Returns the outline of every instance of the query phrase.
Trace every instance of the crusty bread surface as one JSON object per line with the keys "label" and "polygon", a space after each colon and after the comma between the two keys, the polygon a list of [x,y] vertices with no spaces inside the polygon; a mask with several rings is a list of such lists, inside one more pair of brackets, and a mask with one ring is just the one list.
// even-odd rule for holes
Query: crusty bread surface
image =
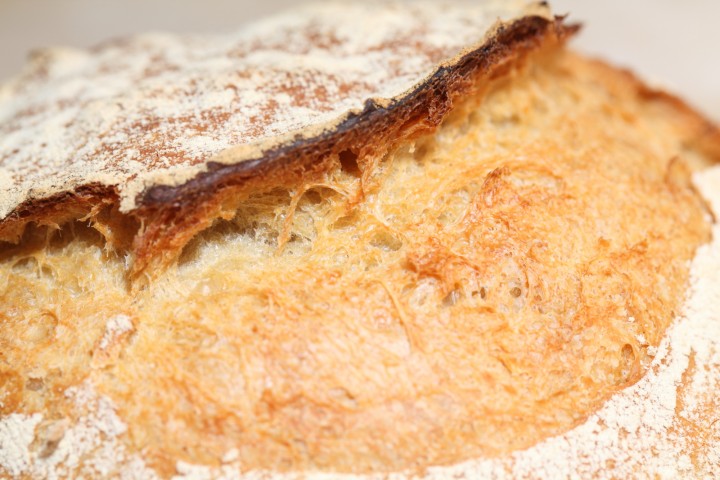
{"label": "crusty bread surface", "polygon": [[[461,72],[463,87],[439,117],[390,125],[393,139],[361,126],[336,126],[334,132],[365,132],[354,144],[384,142],[366,150],[283,147],[284,163],[295,153],[319,166],[284,176],[259,170],[239,189],[223,189],[227,183],[196,182],[192,187],[225,192],[211,201],[189,189],[156,194],[156,202],[202,201],[207,210],[186,213],[196,224],[165,239],[173,245],[138,251],[149,226],[104,199],[74,208],[37,210],[0,252],[0,416],[41,414],[29,450],[38,464],[53,458],[70,426],[86,420],[91,405],[106,401],[123,427],[100,435],[117,439],[120,450],[163,478],[177,473],[179,462],[215,467],[231,462],[243,471],[379,473],[412,472],[480,457],[501,457],[578,426],[611,396],[641,379],[685,297],[690,262],[699,246],[710,240],[710,212],[692,184],[691,175],[720,159],[718,130],[673,97],[647,88],[630,74],[565,50],[564,39],[571,29],[542,16],[542,29],[491,65],[478,61],[476,70]],[[100,471],[91,452],[73,463],[67,460],[59,476],[120,475],[131,462],[122,460]],[[34,477],[32,467],[8,473]],[[142,269],[135,262],[149,254]]]}

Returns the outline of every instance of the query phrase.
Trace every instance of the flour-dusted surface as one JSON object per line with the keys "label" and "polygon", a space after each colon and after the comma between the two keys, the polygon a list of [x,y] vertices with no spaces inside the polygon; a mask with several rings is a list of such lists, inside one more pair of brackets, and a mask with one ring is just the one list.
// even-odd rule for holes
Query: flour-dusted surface
{"label": "flour-dusted surface", "polygon": [[[720,372],[720,225],[715,224],[711,243],[700,248],[692,264],[691,283],[683,310],[660,344],[649,372],[636,384],[611,398],[601,410],[575,429],[506,458],[473,460],[449,467],[430,468],[425,475],[426,479],[493,478],[560,478],[567,477],[626,478],[642,474],[648,478],[718,478],[720,472]],[[63,478],[69,476],[117,476],[130,479],[154,479],[158,476],[147,467],[140,456],[127,453],[122,441],[126,428],[110,399],[97,395],[90,383],[68,389],[66,395],[76,406],[75,424],[55,420],[56,429],[37,414],[30,416],[14,414],[0,419],[0,473],[46,478]],[[223,458],[223,466],[214,468],[178,462],[177,479],[248,478],[314,478],[321,480],[332,478],[356,479],[360,476],[323,474],[275,475],[269,472],[245,472],[237,460],[237,451],[230,450]],[[696,176],[695,181],[716,214],[720,214],[720,166]],[[107,328],[114,331],[116,323],[132,328],[128,319],[111,319]],[[398,480],[416,475],[399,473],[389,476]]]}
{"label": "flour-dusted surface", "polygon": [[157,479],[157,475],[146,467],[140,456],[128,454],[120,437],[126,430],[126,426],[118,417],[112,404],[108,399],[96,394],[92,385],[87,383],[76,387],[71,387],[64,393],[74,407],[73,423],[67,419],[57,420],[43,419],[40,414],[29,416],[11,415],[0,420],[0,479],[5,472],[13,476],[27,475],[32,478],[55,479],[84,477],[89,478]]}
{"label": "flour-dusted surface", "polygon": [[[44,198],[92,183],[118,188],[123,212],[134,209],[137,195],[151,185],[178,185],[202,172],[210,160],[232,163],[261,155],[263,148],[291,139],[297,134],[311,136],[362,110],[369,98],[383,105],[403,95],[464,49],[482,41],[498,19],[509,20],[523,13],[522,2],[480,2],[467,3],[401,2],[388,5],[375,2],[329,3],[301,8],[229,34],[214,36],[147,35],[107,43],[90,50],[53,49],[37,54],[24,73],[0,90],[0,220],[8,216],[24,201]],[[234,154],[217,156],[231,147],[240,147]]]}
{"label": "flour-dusted surface", "polygon": [[133,326],[130,318],[126,315],[120,314],[109,319],[106,325],[106,330],[104,335],[100,342],[99,347],[101,350],[105,350],[119,337],[133,330]]}
{"label": "flour-dusted surface", "polygon": [[0,473],[6,472],[10,475],[19,475],[29,469],[31,465],[31,456],[29,448],[34,438],[34,430],[36,426],[41,420],[42,416],[38,414],[29,416],[18,414],[12,414],[0,419]]}
{"label": "flour-dusted surface", "polygon": [[[187,331],[202,326],[202,315],[193,316],[208,311],[217,302],[213,299],[205,303],[206,309],[197,308],[190,316],[177,309],[178,315],[155,315],[159,310],[173,311],[161,303],[133,304],[138,297],[124,291],[125,284],[119,281],[101,282],[99,272],[105,272],[120,265],[112,262],[100,262],[102,265],[95,270],[95,280],[87,274],[93,269],[80,270],[72,269],[72,285],[79,284],[78,290],[64,288],[69,283],[53,283],[49,275],[46,284],[62,285],[63,288],[48,288],[53,293],[91,292],[80,301],[77,296],[60,303],[54,297],[47,301],[25,300],[24,292],[38,290],[31,287],[39,283],[21,283],[19,274],[7,284],[19,294],[12,293],[2,303],[21,312],[16,316],[40,324],[51,333],[56,327],[55,323],[61,323],[56,332],[59,334],[47,344],[57,348],[54,363],[71,364],[69,360],[82,360],[75,363],[87,368],[72,375],[73,381],[66,381],[62,385],[49,376],[42,377],[49,380],[47,385],[59,385],[52,389],[52,404],[50,409],[30,403],[24,399],[33,399],[33,390],[44,386],[35,379],[34,372],[24,372],[24,364],[34,365],[35,361],[30,361],[36,347],[28,342],[15,349],[9,364],[18,370],[18,387],[11,385],[11,389],[21,389],[27,377],[27,393],[5,396],[0,388],[0,402],[5,401],[7,412],[16,411],[18,406],[24,413],[44,412],[43,417],[16,415],[0,421],[3,445],[0,469],[12,474],[38,478],[96,477],[124,476],[128,478],[152,478],[154,475],[167,476],[175,474],[180,478],[250,477],[273,477],[271,472],[248,472],[249,468],[279,468],[275,462],[252,464],[243,448],[237,449],[238,443],[218,442],[211,455],[186,450],[195,447],[194,441],[203,448],[214,440],[212,432],[202,422],[214,422],[223,427],[231,423],[230,417],[244,416],[243,405],[227,405],[228,416],[211,411],[225,400],[252,398],[236,387],[245,387],[234,380],[241,378],[239,369],[223,377],[226,367],[235,365],[236,351],[244,352],[244,347],[258,341],[255,338],[245,341],[240,330],[228,331],[223,339],[243,340],[242,348],[236,350],[231,356],[201,357],[216,345],[224,349],[228,343],[220,341],[210,346],[206,343],[184,343],[189,354],[183,354],[183,348],[174,356],[167,354],[189,337],[180,335],[167,341],[162,336],[176,328]],[[686,310],[685,318],[673,329],[670,330],[671,339],[653,354],[657,359],[648,377],[631,390],[615,397],[608,406],[582,426],[568,434],[545,442],[535,448],[498,460],[478,460],[447,468],[432,468],[426,474],[432,478],[512,475],[553,477],[580,473],[612,472],[607,475],[628,476],[635,470],[647,470],[661,475],[696,474],[698,471],[712,475],[718,466],[718,452],[705,447],[714,444],[712,427],[717,406],[713,396],[703,396],[697,392],[717,392],[717,385],[714,384],[717,370],[714,362],[715,344],[713,343],[713,317],[703,317],[713,301],[701,298],[704,292],[716,291],[705,287],[703,283],[694,284],[695,295]],[[123,118],[122,111],[129,107],[123,103],[108,105],[102,102],[96,105],[94,99],[82,107],[72,104],[65,105],[68,109],[78,109],[76,115],[80,120],[62,116],[67,113],[63,109],[58,117],[65,122],[36,135],[40,142],[60,131],[60,127],[72,131],[80,121],[88,122],[87,115],[97,120],[100,127],[99,135],[88,136],[87,143],[79,145],[76,152],[84,151],[87,155],[95,155],[97,169],[90,169],[102,179],[96,181],[118,187],[127,208],[127,202],[132,202],[134,197],[128,193],[133,187],[139,191],[146,185],[160,182],[182,182],[184,177],[207,167],[207,158],[239,162],[255,145],[275,142],[283,138],[283,134],[276,134],[271,129],[259,134],[250,143],[238,144],[247,148],[233,154],[209,153],[206,159],[202,159],[204,148],[227,152],[222,142],[227,142],[228,132],[222,132],[222,136],[213,137],[216,128],[220,129],[233,118],[207,114],[187,118],[166,116],[178,108],[178,104],[187,111],[214,112],[212,108],[222,109],[232,104],[244,105],[244,115],[257,113],[252,105],[258,105],[258,99],[262,99],[265,93],[250,90],[236,99],[233,88],[212,90],[218,78],[224,78],[222,69],[212,71],[209,77],[206,72],[197,75],[197,83],[201,88],[196,93],[200,105],[184,105],[190,102],[183,95],[189,92],[183,91],[179,94],[168,87],[172,82],[158,83],[149,97],[141,99],[154,105],[153,110],[143,111],[139,118],[152,119],[149,123],[139,120],[129,130],[115,130],[117,118]],[[295,62],[296,54],[291,51],[299,45],[291,39],[285,39],[283,54],[264,45],[257,48],[264,51],[261,62],[253,65],[252,61],[258,55],[256,50],[242,53],[249,73],[264,72],[263,67],[274,72],[274,64],[292,67],[293,75],[310,64],[315,74],[321,71],[322,62],[314,66],[308,62]],[[155,403],[139,416],[133,409],[140,391],[136,387],[142,385],[142,394],[152,398],[148,391],[154,388],[155,398],[163,398],[169,386],[180,385],[178,390],[192,388],[187,428],[168,415],[169,422],[162,416],[178,404],[177,399],[183,395],[167,395],[167,401]],[[129,49],[135,42],[145,42],[149,45],[167,44],[162,57],[153,58],[143,68],[150,69],[137,74],[146,80],[139,81],[141,92],[145,82],[160,81],[153,76],[152,67],[170,63],[170,54],[177,42],[164,37],[144,37],[118,47],[111,46],[98,49],[98,56],[114,49]],[[316,105],[308,109],[301,101],[311,101],[300,97],[300,92],[271,91],[279,99],[285,95],[301,103],[300,107],[293,104],[297,117],[293,119],[302,123],[308,116],[318,115],[302,132],[310,135],[324,124],[337,126],[338,117],[327,117],[327,121]],[[80,71],[89,61],[85,53],[64,53],[66,59],[54,66],[51,63],[47,73],[51,78],[61,77],[64,69],[57,65],[69,66]],[[174,145],[184,153],[174,160],[181,160],[179,164],[168,164],[168,160],[175,157],[154,148],[143,150],[136,147],[138,138],[149,141],[151,145]],[[142,441],[143,427],[157,425],[172,427],[161,432],[162,437],[154,442],[161,452],[153,455],[152,446]],[[408,330],[391,288],[385,288],[401,319],[398,325],[403,330],[398,337],[404,340],[406,337],[408,348],[402,351],[410,351],[415,347],[412,329]],[[292,133],[295,123],[289,126],[281,121],[290,118],[283,113],[269,115],[260,119],[264,129],[273,123],[283,126],[282,132]],[[327,53],[340,44],[348,51],[355,44],[349,40],[338,40],[322,33],[321,38],[331,39],[316,48]],[[76,328],[71,336],[68,327],[81,325],[77,311],[92,305],[93,313],[96,304],[103,310],[102,314],[89,314],[82,328]],[[412,426],[412,420],[418,416],[408,416],[410,422],[390,422],[387,431],[390,435],[379,435],[381,446],[393,433],[408,425]],[[710,250],[710,256],[703,250],[699,254],[700,264],[712,272],[718,270],[712,252],[717,252],[716,248]],[[60,161],[53,168],[82,172],[90,167],[82,164],[82,157],[73,157],[70,167]],[[109,164],[104,159],[121,150],[125,156],[134,149],[139,158],[150,159],[150,164],[123,157]],[[63,304],[68,309],[53,317],[54,312],[38,312],[33,314],[35,305]],[[426,446],[432,444],[419,437],[417,431],[412,432],[413,448],[420,446],[421,452],[410,459],[413,461],[426,453]],[[302,88],[314,93],[310,96],[321,104],[314,77],[303,79]],[[29,168],[28,175],[34,175],[35,184],[42,186],[44,180],[52,183],[52,175],[43,175],[41,171],[31,171],[33,169],[22,163],[22,168]],[[115,77],[108,76],[107,82],[92,82],[92,89],[107,88],[111,91],[118,78],[125,78],[114,72]],[[238,323],[232,315],[213,315],[216,327]],[[135,345],[144,340],[147,342],[136,350],[150,354],[131,357],[123,346]],[[377,14],[373,17],[388,20],[386,29],[396,31],[400,27],[392,20],[393,15]],[[44,150],[37,153],[50,153],[52,158],[61,159],[61,156],[55,154],[63,150],[47,144]],[[172,289],[173,302],[181,303],[180,292],[193,292],[195,288]],[[155,382],[155,379],[179,378],[178,374],[190,373],[183,382]],[[643,283],[651,289],[662,288],[662,277]],[[262,358],[279,358],[280,350],[264,350]],[[163,75],[171,78],[171,67],[162,67],[156,77],[167,80]],[[213,57],[210,55],[195,60],[201,68],[216,65],[208,60],[204,66],[205,59]],[[68,83],[80,97],[89,87]],[[668,257],[682,263],[689,259],[694,248],[686,250],[681,262],[677,256]],[[15,345],[16,329],[8,330],[7,343]],[[303,36],[317,28],[314,24],[303,24]],[[318,362],[316,365],[329,365],[333,376],[344,369],[332,369],[333,362]],[[251,85],[267,84],[263,83],[268,77],[251,78]],[[32,194],[39,198],[51,191],[44,187]],[[216,269],[212,276],[228,278],[226,271]],[[362,42],[384,41],[364,32],[369,40],[363,37]],[[32,340],[44,341],[42,330],[34,333]],[[93,150],[91,146],[111,142],[104,150]],[[108,295],[98,296],[97,300],[91,296],[108,287]],[[426,461],[424,464],[446,464],[450,460]],[[676,298],[685,284],[685,277],[678,283]],[[695,271],[696,278],[709,278],[706,272]],[[143,328],[154,329],[154,335],[143,336]],[[123,299],[116,304],[108,299],[114,294]],[[264,32],[277,27],[271,22],[261,29]],[[245,441],[238,446],[253,446],[260,442]],[[393,74],[392,79],[405,78],[403,71]],[[67,386],[83,382],[81,379],[89,379],[81,386],[67,389]],[[447,370],[453,374],[460,371],[461,364]],[[347,435],[348,429],[338,429],[339,438]],[[174,137],[169,133],[183,130],[183,137]],[[547,355],[541,364],[544,370],[550,362]],[[168,454],[160,449],[166,446],[176,450]],[[456,337],[458,331],[455,328],[444,329]],[[288,372],[297,372],[294,362],[289,365]],[[306,40],[309,45],[318,40],[311,35]],[[624,226],[632,216],[620,216]],[[74,188],[79,184],[63,184],[61,188]],[[665,327],[674,314],[669,313],[665,317]],[[414,368],[406,378],[413,378],[418,370]],[[389,80],[389,84],[404,88],[401,83]],[[606,146],[613,134],[602,137]],[[318,478],[333,478],[337,476],[326,474],[317,476]],[[138,315],[149,305],[150,314]],[[659,178],[664,188],[667,179],[660,174]],[[217,401],[205,401],[209,392]],[[575,417],[578,422],[586,418],[587,413]],[[177,461],[179,458],[197,463],[197,465]],[[161,291],[169,285],[160,283],[157,291]],[[237,421],[243,434],[249,430]],[[244,35],[253,36],[257,30],[246,31]],[[328,392],[328,388],[315,388],[316,392]],[[66,87],[61,81],[57,91],[63,91]],[[145,55],[142,45],[136,47],[143,52],[137,54],[142,57]],[[696,220],[701,220],[700,210],[695,211]],[[395,43],[388,47],[390,51],[397,51]],[[477,350],[477,343],[470,342],[469,347]],[[664,136],[652,128],[650,129],[659,138]],[[446,41],[439,39],[433,40],[440,46]],[[69,270],[57,267],[55,274]],[[163,464],[156,459],[163,455],[166,460]],[[639,297],[651,298],[655,291]],[[477,457],[477,454],[462,456],[464,459]],[[280,275],[286,275],[290,271],[285,267]],[[337,365],[354,365],[356,362],[345,362]],[[340,91],[323,94],[339,96]],[[278,102],[277,111],[286,112]],[[8,263],[8,269],[15,269],[17,265]],[[53,272],[52,268],[40,269],[42,272]],[[205,373],[219,371],[218,377]],[[413,48],[422,51],[424,43]],[[423,20],[430,25],[434,17]],[[196,366],[203,366],[204,370],[192,370]],[[307,371],[317,372],[319,368],[308,368]],[[428,30],[422,34],[434,38]],[[543,157],[552,157],[543,149]],[[338,295],[327,295],[325,298],[338,298]],[[533,421],[542,417],[524,417]],[[556,86],[556,76],[549,83]],[[176,105],[168,99],[177,97]],[[344,401],[354,401],[354,397],[344,398]],[[326,338],[339,338],[337,335],[327,335]],[[591,117],[591,123],[595,125],[596,116]],[[119,312],[127,312],[127,316],[118,316]],[[444,352],[453,352],[452,348],[442,349]],[[404,66],[407,59],[403,57],[400,62]],[[107,67],[111,69],[117,65],[108,63]],[[26,302],[17,309],[18,301]],[[157,470],[154,472],[147,465],[153,465]],[[209,111],[204,108],[209,103],[212,107]],[[27,277],[38,275],[28,271]],[[36,112],[27,112],[28,119]],[[670,158],[671,155],[663,155],[657,158]],[[17,140],[15,133],[8,138]],[[202,42],[202,39],[194,39],[191,42]],[[121,363],[116,360],[125,354]],[[601,316],[601,324],[608,316]],[[107,368],[117,363],[118,368]],[[372,58],[373,50],[366,52]],[[595,174],[586,177],[595,180]],[[18,261],[18,270],[24,266]],[[83,355],[73,357],[76,351]],[[263,111],[276,111],[263,107]],[[282,433],[290,429],[277,429]],[[279,274],[267,277],[280,278]],[[272,407],[275,403],[263,402]],[[703,337],[697,337],[697,332],[701,332]],[[291,25],[294,19],[286,19]],[[246,305],[239,304],[242,311]],[[556,233],[565,230],[553,229]],[[303,276],[302,281],[306,282],[307,276]],[[93,335],[84,335],[92,330]],[[597,338],[592,336],[591,341],[595,342]],[[406,467],[391,467],[400,470]],[[335,468],[326,468],[331,473]],[[245,133],[251,137],[250,129]],[[413,181],[402,184],[413,185]],[[656,346],[658,338],[652,340]],[[138,67],[133,63],[130,69]],[[708,236],[701,236],[705,242]],[[243,262],[241,268],[250,262]],[[293,357],[299,357],[289,350]],[[102,168],[110,168],[110,173]],[[24,290],[21,285],[29,285]],[[88,340],[83,344],[78,340]],[[700,349],[697,345],[707,345]],[[270,385],[266,380],[262,385]],[[301,463],[296,468],[302,470]],[[417,18],[409,21],[414,24]],[[19,149],[16,154],[26,150]],[[9,351],[4,348],[3,355]],[[383,105],[385,101],[377,99]],[[140,331],[134,331],[136,325]],[[313,425],[313,431],[319,430]],[[332,58],[339,58],[337,53]],[[90,368],[94,373],[87,373]],[[189,386],[192,381],[196,386]]]}

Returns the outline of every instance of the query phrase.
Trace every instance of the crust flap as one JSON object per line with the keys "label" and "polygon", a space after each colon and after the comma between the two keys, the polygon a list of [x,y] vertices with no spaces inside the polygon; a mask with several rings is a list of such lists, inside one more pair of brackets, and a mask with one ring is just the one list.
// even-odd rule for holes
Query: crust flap
{"label": "crust flap", "polygon": [[87,51],[53,50],[36,55],[25,74],[0,89],[0,168],[5,189],[0,200],[0,239],[16,243],[29,223],[54,226],[108,209],[133,219],[138,228],[134,236],[135,272],[143,271],[155,258],[171,259],[195,233],[209,226],[228,209],[228,202],[252,191],[287,185],[326,170],[343,151],[361,158],[382,155],[404,138],[431,130],[443,120],[455,98],[478,87],[478,82],[547,41],[554,41],[576,30],[551,16],[545,3],[521,7],[512,2],[449,5],[408,3],[380,3],[312,5],[225,36],[201,37],[144,36],[111,42]]}

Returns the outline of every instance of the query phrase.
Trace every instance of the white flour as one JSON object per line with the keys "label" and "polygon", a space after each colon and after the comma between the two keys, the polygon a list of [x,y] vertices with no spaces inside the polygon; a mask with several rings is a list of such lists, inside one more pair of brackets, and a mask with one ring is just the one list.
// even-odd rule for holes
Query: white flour
{"label": "white flour", "polygon": [[126,315],[121,314],[113,317],[107,321],[105,333],[99,344],[99,348],[103,350],[107,349],[117,338],[124,334],[133,330],[133,326],[130,318]]}
{"label": "white flour", "polygon": [[16,476],[26,471],[30,468],[31,458],[29,447],[34,438],[34,432],[36,425],[43,419],[39,413],[31,416],[16,414],[12,414],[0,420],[0,474],[4,470],[11,475]]}

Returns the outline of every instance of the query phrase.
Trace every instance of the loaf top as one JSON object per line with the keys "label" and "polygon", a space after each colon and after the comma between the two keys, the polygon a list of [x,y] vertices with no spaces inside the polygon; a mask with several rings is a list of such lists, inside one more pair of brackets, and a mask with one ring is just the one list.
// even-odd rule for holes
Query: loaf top
{"label": "loaf top", "polygon": [[[18,228],[9,233],[8,226],[34,216],[50,203],[62,203],[77,194],[91,194],[93,203],[116,202],[124,213],[155,201],[177,201],[182,195],[170,188],[159,194],[158,186],[175,187],[231,164],[253,170],[276,149],[317,140],[331,132],[355,127],[359,119],[379,110],[388,111],[409,99],[415,91],[460,62],[468,53],[486,46],[494,36],[520,17],[551,18],[545,4],[527,5],[523,2],[476,2],[468,4],[429,2],[398,2],[380,7],[378,2],[328,3],[306,6],[228,34],[199,36],[145,35],[108,42],[88,50],[54,48],[35,53],[24,73],[0,88],[0,201],[1,237],[18,236]],[[205,187],[222,180],[214,177]]]}

